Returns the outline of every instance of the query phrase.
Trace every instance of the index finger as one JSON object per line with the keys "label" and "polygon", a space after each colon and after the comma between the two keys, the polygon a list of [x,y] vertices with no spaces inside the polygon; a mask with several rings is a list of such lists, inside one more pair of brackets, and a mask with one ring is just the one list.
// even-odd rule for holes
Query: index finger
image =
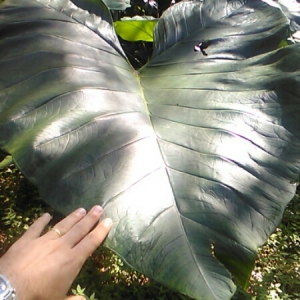
{"label": "index finger", "polygon": [[73,252],[74,251],[78,252],[78,257],[83,257],[81,258],[85,261],[96,249],[104,240],[112,227],[113,223],[111,219],[107,218],[102,221],[73,248]]}

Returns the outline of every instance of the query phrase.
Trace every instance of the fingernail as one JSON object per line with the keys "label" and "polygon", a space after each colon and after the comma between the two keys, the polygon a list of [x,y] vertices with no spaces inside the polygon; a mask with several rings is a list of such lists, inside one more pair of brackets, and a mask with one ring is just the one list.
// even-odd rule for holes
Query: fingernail
{"label": "fingernail", "polygon": [[79,209],[78,208],[76,212],[78,215],[82,215],[81,216],[86,214],[86,210],[84,208],[80,208]]}
{"label": "fingernail", "polygon": [[92,210],[94,212],[100,213],[104,210],[103,209],[101,206],[97,205],[93,207]]}
{"label": "fingernail", "polygon": [[48,213],[44,213],[43,217],[45,217],[49,219],[52,219],[52,216]]}
{"label": "fingernail", "polygon": [[112,219],[108,218],[107,218],[103,220],[104,225],[108,227],[112,225],[113,223]]}

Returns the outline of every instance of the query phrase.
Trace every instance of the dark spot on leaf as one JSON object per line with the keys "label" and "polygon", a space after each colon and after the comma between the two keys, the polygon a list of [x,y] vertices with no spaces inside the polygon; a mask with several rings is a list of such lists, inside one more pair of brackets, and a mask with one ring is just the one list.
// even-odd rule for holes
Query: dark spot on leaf
{"label": "dark spot on leaf", "polygon": [[200,43],[194,46],[194,51],[196,52],[200,52],[204,55],[206,56],[209,55],[205,52],[204,48],[205,49],[209,46],[210,42],[208,41],[206,42],[198,42]]}

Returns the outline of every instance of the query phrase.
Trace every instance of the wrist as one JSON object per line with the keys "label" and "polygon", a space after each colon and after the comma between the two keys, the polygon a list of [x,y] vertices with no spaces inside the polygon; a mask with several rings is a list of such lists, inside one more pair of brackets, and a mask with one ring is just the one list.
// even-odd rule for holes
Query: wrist
{"label": "wrist", "polygon": [[16,291],[11,285],[8,279],[5,275],[1,274],[0,275],[0,300],[17,300]]}

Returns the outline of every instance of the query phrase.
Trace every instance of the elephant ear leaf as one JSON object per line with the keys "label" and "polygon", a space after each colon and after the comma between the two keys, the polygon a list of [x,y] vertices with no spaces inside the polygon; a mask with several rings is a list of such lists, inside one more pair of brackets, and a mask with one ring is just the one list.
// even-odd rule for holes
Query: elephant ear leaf
{"label": "elephant ear leaf", "polygon": [[3,152],[11,154],[16,164],[30,180],[36,184],[43,199],[64,214],[80,206],[89,208],[95,204],[105,206],[105,215],[114,219],[114,225],[104,245],[115,251],[131,266],[151,277],[195,299],[230,299],[235,290],[234,280],[246,287],[254,262],[258,246],[262,245],[280,221],[284,208],[294,195],[299,171],[300,123],[298,119],[300,107],[299,73],[300,67],[300,49],[298,44],[278,49],[280,42],[289,38],[289,21],[280,10],[261,1],[223,0],[181,2],[167,10],[156,27],[154,35],[155,47],[153,56],[147,65],[137,72],[129,65],[116,36],[108,10],[104,7],[99,17],[80,9],[67,0],[6,0],[0,8],[0,69],[7,71],[0,73],[0,146]]}
{"label": "elephant ear leaf", "polygon": [[107,8],[111,10],[124,10],[129,7],[131,6],[129,0],[78,0],[72,0],[73,3],[81,9],[89,11],[89,13],[99,16],[103,15],[103,10],[104,12]]}

